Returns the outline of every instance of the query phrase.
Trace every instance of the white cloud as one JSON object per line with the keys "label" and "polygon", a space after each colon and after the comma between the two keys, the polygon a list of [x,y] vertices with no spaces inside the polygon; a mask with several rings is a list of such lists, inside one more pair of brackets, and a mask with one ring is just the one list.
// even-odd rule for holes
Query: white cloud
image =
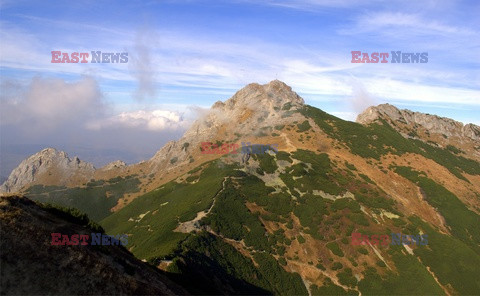
{"label": "white cloud", "polygon": [[117,115],[102,119],[97,120],[87,123],[86,127],[93,130],[99,130],[114,127],[136,128],[142,130],[159,131],[168,129],[173,130],[186,128],[191,122],[184,119],[182,115],[178,112],[165,110],[161,110],[157,109],[152,111],[140,110],[128,112],[123,112]]}
{"label": "white cloud", "polygon": [[37,77],[32,79],[28,86],[24,87],[14,81],[2,81],[2,92],[0,96],[1,112],[0,124],[4,125],[13,124],[21,126],[28,130],[49,129],[53,129],[68,122],[73,122],[87,118],[97,116],[104,112],[105,106],[102,100],[103,96],[96,81],[93,78],[85,77],[81,80],[76,82],[67,82],[62,79],[42,78]]}
{"label": "white cloud", "polygon": [[370,94],[367,91],[363,85],[360,81],[356,79],[352,79],[352,96],[349,101],[350,107],[354,113],[358,114],[362,112],[367,108],[378,104],[378,101]]}
{"label": "white cloud", "polygon": [[[193,118],[185,120],[182,113],[163,109],[126,111],[113,116],[114,105],[104,104],[104,98],[98,87],[97,81],[89,76],[75,82],[68,82],[62,79],[42,78],[35,78],[27,84],[16,80],[2,80],[0,98],[0,123],[2,151],[7,148],[14,152],[16,146],[28,145],[40,149],[47,147],[53,147],[75,153],[83,159],[93,161],[97,165],[104,165],[106,161],[121,159],[130,163],[148,159],[169,140],[179,138],[188,126]],[[13,157],[11,153],[0,153],[0,166],[4,175],[18,163],[7,161]],[[181,106],[169,106],[174,109],[181,109]],[[33,152],[29,151],[24,157]]]}
{"label": "white cloud", "polygon": [[244,0],[244,2],[248,2],[258,4],[273,6],[281,7],[300,10],[316,11],[317,10],[324,7],[329,8],[341,8],[362,6],[371,3],[379,2],[379,0],[362,1],[340,0],[272,0],[260,1]]}
{"label": "white cloud", "polygon": [[136,110],[128,110],[112,116],[113,106],[105,103],[104,98],[95,79],[87,77],[75,82],[67,82],[62,79],[36,77],[27,85],[23,85],[19,82],[14,80],[2,80],[2,90],[0,98],[1,110],[0,125],[5,126],[14,126],[28,133],[44,134],[53,133],[63,130],[69,129],[73,132],[78,132],[86,128],[90,130],[102,130],[110,128],[121,129],[121,128],[140,131],[158,131],[167,130],[171,131],[185,129],[191,123],[191,119],[185,120],[182,112],[160,109],[148,110],[144,108]]}
{"label": "white cloud", "polygon": [[342,119],[350,121],[355,121],[358,114],[354,112],[330,112],[330,114],[331,114]]}

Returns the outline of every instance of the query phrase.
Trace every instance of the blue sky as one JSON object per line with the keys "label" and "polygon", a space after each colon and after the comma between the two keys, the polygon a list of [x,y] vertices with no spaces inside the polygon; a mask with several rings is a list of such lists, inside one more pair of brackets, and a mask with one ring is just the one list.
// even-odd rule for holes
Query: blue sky
{"label": "blue sky", "polygon": [[[18,1],[0,0],[0,26],[1,146],[3,150],[0,163],[9,168],[21,156],[11,157],[8,151],[19,151],[18,146],[29,147],[22,155],[43,146],[54,146],[100,164],[102,157],[94,158],[95,151],[103,151],[111,157],[122,157],[131,162],[147,158],[169,140],[178,138],[191,122],[201,108],[209,108],[215,101],[228,99],[240,88],[251,82],[266,83],[276,78],[288,84],[310,104],[345,119],[354,120],[357,114],[368,106],[387,102],[402,108],[449,117],[462,122],[480,124],[480,19],[480,1],[348,1],[344,0],[216,1]],[[51,64],[51,53],[54,49],[64,52],[129,52],[129,61],[125,64]],[[353,50],[365,52],[428,52],[428,64],[351,64]]]}

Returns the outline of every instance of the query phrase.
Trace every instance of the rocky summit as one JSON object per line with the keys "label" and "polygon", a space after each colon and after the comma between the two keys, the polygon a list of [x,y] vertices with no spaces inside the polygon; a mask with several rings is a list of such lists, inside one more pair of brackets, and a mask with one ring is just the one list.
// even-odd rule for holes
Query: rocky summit
{"label": "rocky summit", "polygon": [[88,180],[92,177],[95,170],[93,165],[80,160],[78,157],[70,158],[65,152],[57,150],[53,148],[47,148],[33,155],[21,162],[19,166],[13,170],[9,177],[0,187],[0,192],[18,192],[27,185],[40,184],[53,185],[79,184],[80,182]]}
{"label": "rocky summit", "polygon": [[[248,85],[240,90],[233,96],[224,102],[219,101],[214,104],[210,110],[194,122],[181,139],[169,142],[150,159],[151,172],[157,172],[161,167],[164,171],[183,163],[188,163],[192,156],[192,147],[199,147],[201,142],[224,141],[240,140],[239,134],[255,138],[262,134],[262,129],[268,128],[272,126],[301,119],[301,115],[295,112],[303,106],[304,100],[287,85],[279,80],[274,80],[267,84],[261,85],[254,83]],[[175,163],[170,163],[170,159],[176,159]]]}

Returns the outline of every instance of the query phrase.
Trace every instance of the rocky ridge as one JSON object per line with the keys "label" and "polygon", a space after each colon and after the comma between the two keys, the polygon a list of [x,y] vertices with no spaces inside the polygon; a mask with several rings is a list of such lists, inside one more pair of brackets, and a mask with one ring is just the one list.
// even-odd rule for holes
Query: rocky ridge
{"label": "rocky ridge", "polygon": [[379,104],[381,105],[368,107],[365,111],[358,115],[356,121],[362,124],[367,124],[384,120],[405,137],[410,138],[418,139],[433,145],[442,147],[453,146],[459,149],[472,158],[480,160],[480,127],[472,123],[464,124],[449,118],[401,109],[389,104]]}
{"label": "rocky ridge", "polygon": [[21,162],[18,167],[13,170],[7,179],[0,187],[0,193],[7,193],[20,192],[30,186],[37,184],[63,186],[78,186],[97,176],[94,175],[98,172],[106,172],[114,170],[119,171],[127,166],[125,162],[118,160],[110,163],[99,169],[96,169],[93,164],[80,160],[77,156],[70,158],[66,152],[57,150],[53,148],[46,148],[29,157]]}
{"label": "rocky ridge", "polygon": [[388,104],[380,104],[382,105],[368,107],[365,111],[359,114],[356,121],[363,124],[368,124],[379,119],[388,119],[395,122],[403,123],[409,125],[417,125],[423,127],[431,133],[443,134],[447,137],[467,138],[476,141],[480,141],[480,127],[470,123],[465,125],[462,123],[449,118],[417,112],[411,111],[407,109],[399,109],[392,105]]}

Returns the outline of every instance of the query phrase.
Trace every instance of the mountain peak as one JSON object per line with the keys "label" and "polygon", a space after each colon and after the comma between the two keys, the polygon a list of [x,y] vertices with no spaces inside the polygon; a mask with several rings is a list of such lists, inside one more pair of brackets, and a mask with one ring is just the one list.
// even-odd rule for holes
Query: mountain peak
{"label": "mountain peak", "polygon": [[255,83],[249,84],[235,93],[232,97],[223,102],[219,101],[215,103],[207,114],[195,122],[185,135],[194,134],[198,135],[201,132],[208,134],[210,138],[217,133],[214,128],[227,124],[228,125],[233,124],[236,129],[242,129],[238,132],[245,135],[249,133],[253,130],[258,130],[262,125],[269,124],[270,126],[281,121],[285,121],[284,118],[293,116],[294,111],[304,107],[304,100],[286,84],[278,80],[274,80],[266,84],[262,85]]}
{"label": "mountain peak", "polygon": [[111,162],[99,169],[104,171],[121,168],[125,168],[127,165],[124,161],[118,160]]}
{"label": "mountain peak", "polygon": [[[166,144],[163,148],[159,150],[151,160],[154,165],[153,171],[165,166],[172,167],[183,162],[188,162],[189,153],[185,147],[200,147],[201,142],[228,141],[243,139],[253,139],[263,134],[262,130],[274,128],[274,126],[285,125],[296,121],[300,122],[306,119],[297,111],[304,107],[304,100],[285,83],[278,80],[274,80],[266,84],[250,83],[238,91],[230,98],[225,101],[217,101],[207,113],[195,121],[178,142],[173,141]],[[175,158],[174,164],[167,161]],[[228,135],[224,132],[229,130]]]}
{"label": "mountain peak", "polygon": [[[57,149],[49,147],[49,148],[42,149],[41,151],[35,154],[36,155],[42,157],[47,157],[45,158],[53,157],[57,156],[68,157],[65,152],[61,151],[58,151]],[[33,154],[32,156],[34,156]]]}
{"label": "mountain peak", "polygon": [[[5,183],[0,186],[0,192],[18,192],[22,190],[25,185],[31,185],[40,182],[46,184],[64,185],[78,178],[82,180],[88,180],[93,174],[95,170],[94,166],[90,163],[85,162],[76,157],[70,159],[65,151],[60,151],[53,148],[46,148],[22,161],[18,167],[13,170]],[[56,171],[56,175],[51,173]]]}
{"label": "mountain peak", "polygon": [[274,80],[266,84],[262,85],[255,83],[251,83],[246,86],[235,93],[231,98],[224,102],[218,101],[212,107],[212,109],[217,109],[226,108],[230,110],[237,108],[247,107],[255,110],[262,109],[266,111],[272,111],[275,109],[281,108],[288,103],[293,106],[300,106],[304,105],[304,100],[293,91],[292,88],[283,82],[278,80]]}
{"label": "mountain peak", "polygon": [[270,88],[281,89],[285,91],[292,91],[292,88],[288,85],[282,81],[281,81],[277,79],[271,81],[265,86],[268,86]]}
{"label": "mountain peak", "polygon": [[251,83],[245,86],[243,89],[252,90],[264,89],[279,92],[292,92],[292,88],[288,85],[282,81],[275,79],[263,85],[262,85],[258,83]]}

